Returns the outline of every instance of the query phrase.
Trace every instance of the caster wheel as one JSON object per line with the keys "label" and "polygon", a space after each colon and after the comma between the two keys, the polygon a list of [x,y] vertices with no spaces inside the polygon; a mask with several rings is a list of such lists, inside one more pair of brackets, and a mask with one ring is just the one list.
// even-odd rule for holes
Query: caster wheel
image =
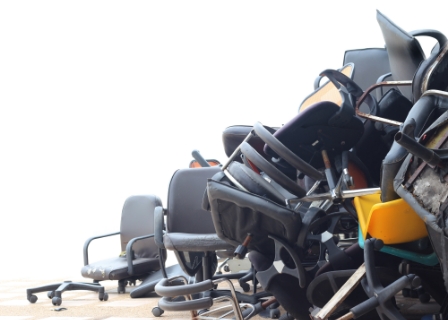
{"label": "caster wheel", "polygon": [[35,303],[38,299],[39,298],[35,295],[32,295],[28,297],[28,301],[31,303]]}
{"label": "caster wheel", "polygon": [[273,319],[278,319],[280,316],[280,310],[276,309],[271,309],[269,315],[270,313],[270,318]]}
{"label": "caster wheel", "polygon": [[413,298],[418,298],[419,296],[419,294],[417,290],[411,290],[410,293],[410,297]]}
{"label": "caster wheel", "polygon": [[47,296],[50,300],[51,299],[54,297],[54,291],[49,291],[47,292]]}
{"label": "caster wheel", "polygon": [[125,293],[126,291],[127,290],[123,287],[124,288],[118,287],[117,290],[118,294]]}
{"label": "caster wheel", "polygon": [[418,297],[421,303],[427,303],[429,302],[431,298],[430,294],[429,294],[426,292],[421,294],[420,293],[419,297]]}
{"label": "caster wheel", "polygon": [[224,271],[229,272],[230,272],[230,270],[229,266],[225,265],[227,266],[224,266]]}
{"label": "caster wheel", "polygon": [[156,317],[160,317],[164,312],[164,310],[158,307],[154,307],[152,310],[152,314]]}
{"label": "caster wheel", "polygon": [[405,289],[402,289],[402,293],[403,297],[410,297],[411,293],[410,294],[411,290],[407,288],[403,288]]}
{"label": "caster wheel", "polygon": [[250,285],[244,282],[240,282],[242,283],[239,283],[244,292],[249,292],[250,290]]}
{"label": "caster wheel", "polygon": [[102,301],[107,301],[109,296],[108,297],[108,293],[104,293],[104,294],[99,296],[99,300]]}
{"label": "caster wheel", "polygon": [[53,297],[52,300],[52,304],[55,306],[60,306],[62,302],[62,299],[59,297]]}

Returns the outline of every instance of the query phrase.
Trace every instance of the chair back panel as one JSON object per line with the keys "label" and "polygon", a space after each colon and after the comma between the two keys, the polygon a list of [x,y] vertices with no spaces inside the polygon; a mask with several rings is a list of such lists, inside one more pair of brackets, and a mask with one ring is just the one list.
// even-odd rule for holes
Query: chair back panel
{"label": "chair back panel", "polygon": [[[154,209],[158,206],[162,206],[162,202],[157,196],[151,195],[137,195],[127,198],[123,206],[122,212],[120,232],[121,232],[121,250],[125,251],[128,243],[132,238],[152,234],[154,233]],[[135,243],[133,247],[135,258],[155,258],[159,253],[157,245],[156,245],[153,237],[148,239],[140,240]]]}
{"label": "chair back panel", "polygon": [[390,70],[389,59],[387,51],[385,48],[366,48],[364,49],[354,49],[345,51],[343,65],[350,63],[354,63],[354,72],[351,79],[364,91],[376,83],[380,77],[391,72]]}
{"label": "chair back panel", "polygon": [[175,172],[171,180],[168,191],[167,210],[167,232],[173,232],[192,233],[197,234],[216,233],[210,213],[202,208],[202,202],[204,197],[208,179],[221,170],[219,166],[211,166],[213,167],[194,168],[180,169]]}
{"label": "chair back panel", "polygon": [[[417,39],[399,27],[393,22],[379,11],[377,11],[377,20],[382,32],[388,54],[392,76],[395,81],[400,81],[413,80],[415,72],[420,64],[425,58],[424,53]],[[412,101],[412,91],[411,87],[405,86],[400,86],[399,89],[408,99]]]}

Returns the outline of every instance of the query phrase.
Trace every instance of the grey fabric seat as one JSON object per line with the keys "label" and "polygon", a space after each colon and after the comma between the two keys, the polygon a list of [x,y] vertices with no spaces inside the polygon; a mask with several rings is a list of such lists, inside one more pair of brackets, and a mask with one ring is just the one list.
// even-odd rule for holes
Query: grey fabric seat
{"label": "grey fabric seat", "polygon": [[[160,263],[159,258],[162,253],[163,262],[167,255],[160,251],[153,238],[154,230],[154,208],[163,204],[158,196],[151,195],[130,196],[123,205],[120,228],[119,232],[96,236],[90,238],[85,242],[84,249],[84,266],[81,271],[83,277],[92,279],[96,282],[107,280],[119,280],[119,286],[118,291],[123,293],[128,282],[135,282],[160,269]],[[118,251],[116,257],[95,262],[89,263],[88,248],[92,241],[101,238],[112,236],[113,235],[120,235],[121,249],[121,255]]]}

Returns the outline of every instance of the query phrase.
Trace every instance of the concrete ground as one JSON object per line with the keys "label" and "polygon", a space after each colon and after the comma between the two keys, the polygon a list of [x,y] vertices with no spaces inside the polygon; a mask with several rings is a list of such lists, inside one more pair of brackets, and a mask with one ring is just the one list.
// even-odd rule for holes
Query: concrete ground
{"label": "concrete ground", "polygon": [[[43,280],[17,279],[0,280],[0,320],[32,320],[37,319],[60,320],[92,320],[96,319],[119,320],[132,320],[155,319],[152,313],[152,309],[156,307],[160,298],[154,294],[148,297],[140,298],[130,298],[129,292],[133,287],[127,287],[127,293],[117,294],[117,281],[105,281],[101,282],[109,296],[108,301],[100,301],[98,298],[98,293],[82,290],[76,291],[67,291],[62,293],[62,304],[59,306],[53,306],[52,302],[47,296],[47,292],[35,293],[38,298],[36,303],[31,303],[27,300],[26,289],[57,283],[68,279],[48,279]],[[188,319],[192,317],[189,312],[173,312],[165,311],[160,319]],[[88,282],[85,278],[69,279],[73,281]],[[218,288],[226,288],[225,284],[220,284]],[[257,316],[252,319],[262,319],[262,317]],[[65,308],[60,311],[56,311],[60,308]]]}
{"label": "concrete ground", "polygon": [[[35,294],[38,298],[37,303],[31,303],[27,300],[26,293],[27,289],[68,280],[83,282],[89,282],[80,276],[79,278],[69,279],[34,279],[26,278],[20,279],[0,280],[0,320],[33,320],[37,319],[60,320],[93,320],[97,319],[118,320],[132,320],[155,319],[152,313],[152,309],[157,306],[159,299],[157,295],[141,298],[130,298],[129,291],[133,288],[128,286],[126,293],[117,294],[117,281],[107,281],[101,282],[109,296],[108,301],[99,301],[97,293],[86,291],[67,291],[62,294],[62,305],[54,307],[46,292]],[[397,304],[407,319],[421,319],[423,315],[436,313],[440,307],[433,301],[425,304],[419,303],[417,299],[404,298],[398,294]],[[166,311],[160,319],[172,320],[177,319],[191,319],[190,312],[178,312]],[[270,314],[266,313],[251,318],[257,320],[268,318]],[[227,284],[221,283],[218,288],[225,288]],[[236,290],[242,291],[237,284]],[[57,308],[63,308],[59,312]]]}

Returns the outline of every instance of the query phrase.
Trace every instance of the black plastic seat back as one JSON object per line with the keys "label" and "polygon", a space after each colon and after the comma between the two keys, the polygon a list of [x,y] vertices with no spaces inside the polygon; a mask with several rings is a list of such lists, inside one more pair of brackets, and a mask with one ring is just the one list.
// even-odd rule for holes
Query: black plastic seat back
{"label": "black plastic seat back", "polygon": [[364,91],[377,82],[380,77],[391,72],[390,67],[388,54],[386,48],[366,48],[360,49],[346,50],[344,55],[343,64],[353,63],[355,67],[353,76],[352,77],[353,81],[359,85]]}
{"label": "black plastic seat back", "polygon": [[173,175],[169,187],[166,211],[167,219],[167,232],[171,233],[175,232],[180,233],[201,234],[216,233],[211,217],[209,212],[204,210],[201,205],[206,187],[207,179],[213,176],[216,172],[220,171],[219,166],[209,167],[190,169],[183,169],[177,170]]}
{"label": "black plastic seat back", "polygon": [[[289,149],[305,161],[317,168],[322,167],[323,163],[319,153],[322,148],[326,149],[329,154],[340,154],[341,151],[350,149],[355,145],[364,133],[364,127],[362,121],[353,114],[346,123],[339,125],[330,125],[329,120],[339,111],[340,107],[332,102],[324,101],[315,104],[307,108],[289,121],[282,127],[274,133],[274,136]],[[263,152],[277,159],[278,155],[266,144]]]}
{"label": "black plastic seat back", "polygon": [[202,208],[203,201],[208,179],[221,170],[219,166],[213,166],[211,167],[191,168],[178,170],[174,173],[170,182],[168,194],[166,213],[166,232],[163,238],[163,243],[168,250],[174,251],[178,261],[185,273],[191,276],[196,276],[198,281],[202,277],[203,265],[203,258],[206,254],[210,257],[212,262],[206,270],[209,274],[204,277],[211,277],[216,269],[216,250],[233,250],[234,248],[226,242],[218,238],[210,213]]}
{"label": "black plastic seat back", "polygon": [[[384,39],[389,57],[391,71],[393,80],[398,81],[408,81],[412,80],[412,86],[399,86],[399,90],[414,104],[426,90],[433,89],[438,89],[441,82],[440,78],[433,81],[437,82],[437,87],[433,87],[434,83],[429,87],[425,86],[425,77],[428,73],[429,69],[434,63],[445,46],[447,42],[447,37],[437,30],[425,29],[419,30],[408,33],[399,27],[383,14],[377,10],[377,20],[380,26]],[[417,36],[427,36],[436,39],[438,42],[427,59],[416,37]]]}
{"label": "black plastic seat back", "polygon": [[[377,10],[377,20],[381,29],[388,53],[393,80],[397,81],[406,80],[412,80],[417,69],[421,62],[425,59],[425,55],[417,39],[413,36],[398,26],[383,14]],[[401,86],[399,89],[405,97],[412,101],[412,88],[405,86]]]}

